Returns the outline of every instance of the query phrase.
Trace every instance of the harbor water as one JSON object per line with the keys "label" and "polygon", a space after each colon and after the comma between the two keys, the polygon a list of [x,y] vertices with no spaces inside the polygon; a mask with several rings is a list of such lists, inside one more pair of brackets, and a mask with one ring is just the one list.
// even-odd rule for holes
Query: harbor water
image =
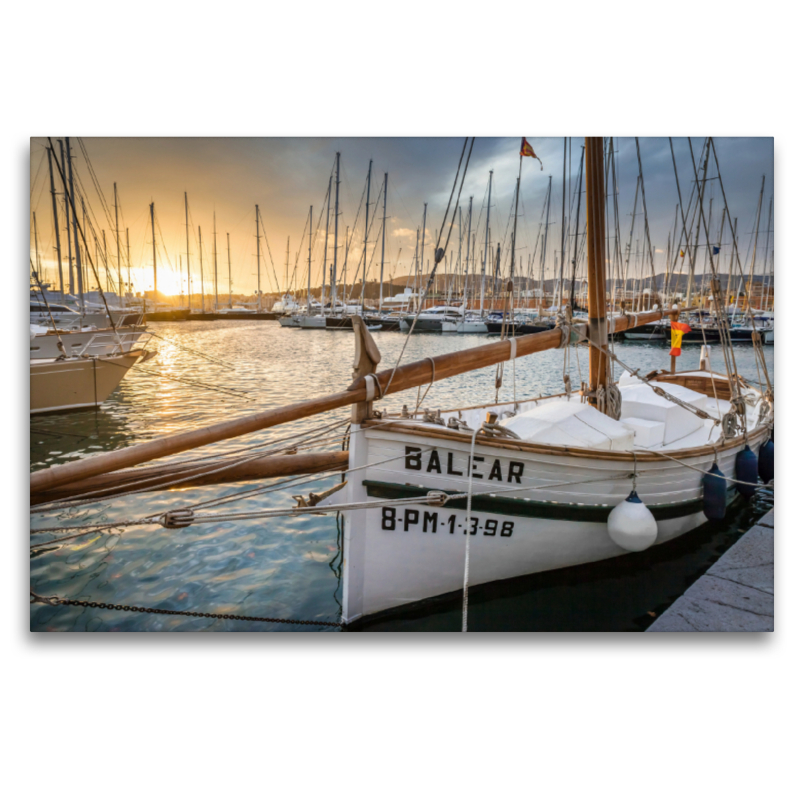
{"label": "harbor water", "polygon": [[[167,530],[159,525],[123,526],[31,551],[31,585],[37,593],[99,602],[201,612],[336,622],[341,609],[341,520],[330,514],[220,522]],[[150,323],[156,357],[132,369],[100,410],[30,417],[30,465],[35,470],[342,390],[351,382],[354,346],[353,332],[283,328],[268,321]],[[772,505],[772,490],[764,486],[749,503],[738,500],[723,523],[709,523],[671,543],[609,561],[470,588],[470,631],[643,631]],[[171,509],[206,504],[207,511],[244,513],[295,506],[292,496],[324,491],[342,480],[337,474],[136,494],[31,516],[31,529],[136,520]],[[37,604],[30,607],[32,631],[202,631],[336,630],[322,627],[166,616]],[[504,364],[501,402],[563,392],[565,368],[575,388],[588,377],[588,352],[548,351]],[[223,455],[295,436],[320,436],[313,449],[342,450],[350,409],[340,410],[171,457],[176,463],[207,454]],[[372,334],[382,354],[381,369],[394,366],[405,344],[403,363],[484,344],[494,338],[478,335],[404,334],[378,331]],[[372,630],[456,631],[461,629],[461,597],[456,595],[402,610],[362,627]],[[495,398],[495,366],[434,383],[420,408],[442,409],[493,402]],[[643,372],[670,367],[667,342],[615,342],[612,349],[624,363]],[[760,375],[751,345],[734,346],[739,374],[758,385]],[[416,406],[417,389],[379,400],[375,407],[398,412],[403,405]],[[697,368],[700,346],[685,345],[677,369]],[[712,368],[725,373],[719,345],[711,345]],[[30,544],[41,545],[65,533],[33,533]],[[765,346],[766,363],[772,375],[773,347]],[[223,504],[221,499],[249,493]]]}

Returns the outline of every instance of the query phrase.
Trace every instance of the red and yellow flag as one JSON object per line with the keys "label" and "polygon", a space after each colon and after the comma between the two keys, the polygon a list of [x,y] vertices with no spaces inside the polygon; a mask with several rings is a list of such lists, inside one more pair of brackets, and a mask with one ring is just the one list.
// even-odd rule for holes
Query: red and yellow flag
{"label": "red and yellow flag", "polygon": [[671,324],[671,345],[670,356],[681,356],[681,346],[683,335],[691,331],[691,327],[687,324],[673,321]]}
{"label": "red and yellow flag", "polygon": [[520,154],[521,157],[530,157],[534,158],[540,162],[541,169],[543,170],[543,165],[541,161],[534,151],[532,147],[525,137],[522,137],[522,140]]}

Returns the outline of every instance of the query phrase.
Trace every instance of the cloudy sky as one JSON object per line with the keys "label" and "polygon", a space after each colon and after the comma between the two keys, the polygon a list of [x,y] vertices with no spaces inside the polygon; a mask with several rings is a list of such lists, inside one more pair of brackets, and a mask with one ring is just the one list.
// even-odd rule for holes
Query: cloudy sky
{"label": "cloudy sky", "polygon": [[[378,216],[371,228],[367,250],[370,279],[379,277],[383,174],[388,173],[386,244],[386,278],[411,272],[417,231],[422,226],[423,204],[427,202],[425,261],[433,256],[432,240],[440,228],[464,139],[438,138],[84,138],[83,143],[111,214],[107,217],[77,139],[72,139],[75,165],[98,231],[105,228],[112,271],[116,271],[112,184],[117,183],[121,211],[120,230],[129,229],[133,288],[152,289],[152,240],[148,205],[154,201],[158,227],[159,289],[171,294],[186,289],[186,235],[183,192],[188,194],[191,233],[189,246],[194,292],[200,292],[200,227],[206,292],[213,292],[213,228],[216,221],[220,294],[227,292],[226,234],[230,234],[231,268],[234,293],[252,293],[257,285],[255,204],[259,204],[266,241],[262,240],[262,291],[286,286],[286,251],[289,238],[289,284],[305,287],[308,252],[307,225],[310,205],[314,206],[313,230],[325,231],[324,201],[337,150],[341,155],[341,167],[338,265],[341,272],[345,255],[345,232],[355,226],[347,254],[348,276],[357,268],[364,244],[364,210],[355,222],[372,158],[370,217]],[[467,214],[471,195],[479,270],[484,247],[489,171],[493,170],[490,247],[504,242],[504,264],[510,248],[509,227],[519,160],[520,137],[476,139],[462,195],[462,258],[466,255]],[[560,245],[564,139],[527,136],[544,166],[526,157],[522,166],[517,262],[524,273],[534,252],[538,277],[547,186],[553,178],[545,276],[551,276]],[[769,138],[720,138],[715,140],[731,215],[739,220],[739,246],[744,251],[751,242],[762,175],[766,176],[759,248],[765,241],[768,205],[773,193],[773,140]],[[664,137],[639,139],[651,239],[660,273],[678,199],[669,143]],[[47,280],[55,280],[55,241],[44,138],[31,139],[31,210],[36,212],[40,255]],[[635,139],[616,140],[620,225],[624,243],[629,239],[638,170]],[[688,201],[693,173],[687,138],[675,138],[674,143],[684,203]],[[566,205],[573,207],[583,138],[572,138]],[[719,239],[720,182],[711,180],[706,193],[713,200],[712,239]],[[319,285],[324,235],[318,233],[312,255],[312,283]],[[644,241],[640,197],[633,237],[633,250]],[[447,252],[458,260],[458,218]],[[330,218],[328,262],[333,262],[334,220]],[[698,159],[703,139],[691,140]],[[722,236],[723,252],[731,237]],[[584,224],[585,198],[581,215],[581,232]],[[711,165],[709,178],[718,175]]]}

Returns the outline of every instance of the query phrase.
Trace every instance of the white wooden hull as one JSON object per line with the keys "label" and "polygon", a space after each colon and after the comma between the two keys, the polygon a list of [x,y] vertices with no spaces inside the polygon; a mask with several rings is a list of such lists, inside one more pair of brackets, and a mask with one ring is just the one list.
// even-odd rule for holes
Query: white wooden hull
{"label": "white wooden hull", "polygon": [[[588,457],[515,451],[478,443],[474,450],[470,551],[470,584],[474,585],[611,558],[627,553],[610,539],[605,521],[612,508],[626,498],[632,487],[632,462],[619,452]],[[347,622],[382,611],[463,588],[466,529],[465,499],[438,507],[422,502],[405,505],[387,505],[345,512],[343,615]],[[470,442],[431,439],[425,435],[352,426],[349,464],[354,471],[347,480],[348,503],[378,502],[382,499],[426,495],[429,490],[466,493]],[[707,520],[702,512],[701,474],[673,461],[638,461],[637,492],[658,519],[657,545],[695,529]],[[720,452],[719,464],[725,475],[733,476],[735,456],[742,445]],[[713,454],[686,458],[686,463],[708,470],[713,462]],[[768,436],[765,429],[749,438],[753,450]],[[406,447],[422,448],[423,454],[406,458]],[[568,482],[574,485],[541,490],[548,485]]]}

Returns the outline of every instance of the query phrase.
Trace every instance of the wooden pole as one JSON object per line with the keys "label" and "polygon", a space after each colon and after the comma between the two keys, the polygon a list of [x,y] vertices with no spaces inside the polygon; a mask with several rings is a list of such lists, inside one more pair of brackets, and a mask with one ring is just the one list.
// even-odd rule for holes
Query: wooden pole
{"label": "wooden pole", "polygon": [[[586,137],[587,230],[589,339],[593,343],[606,350],[608,339],[606,312],[605,259],[605,217],[603,179],[603,141],[601,137]],[[601,387],[605,387],[607,382],[607,356],[596,347],[590,349],[590,366],[589,389],[593,394]],[[590,396],[589,403],[597,406],[597,398]]]}
{"label": "wooden pole", "polygon": [[[225,457],[186,469],[173,463],[132,470],[125,470],[95,477],[61,486],[55,489],[31,495],[30,501],[32,505],[56,501],[92,492],[94,497],[101,498],[128,490],[140,490],[157,491],[163,488],[174,489],[281,477],[344,469],[348,467],[349,451],[334,451],[288,455],[271,455],[244,463],[237,463],[241,457]],[[165,486],[180,477],[186,478],[179,483]]]}

